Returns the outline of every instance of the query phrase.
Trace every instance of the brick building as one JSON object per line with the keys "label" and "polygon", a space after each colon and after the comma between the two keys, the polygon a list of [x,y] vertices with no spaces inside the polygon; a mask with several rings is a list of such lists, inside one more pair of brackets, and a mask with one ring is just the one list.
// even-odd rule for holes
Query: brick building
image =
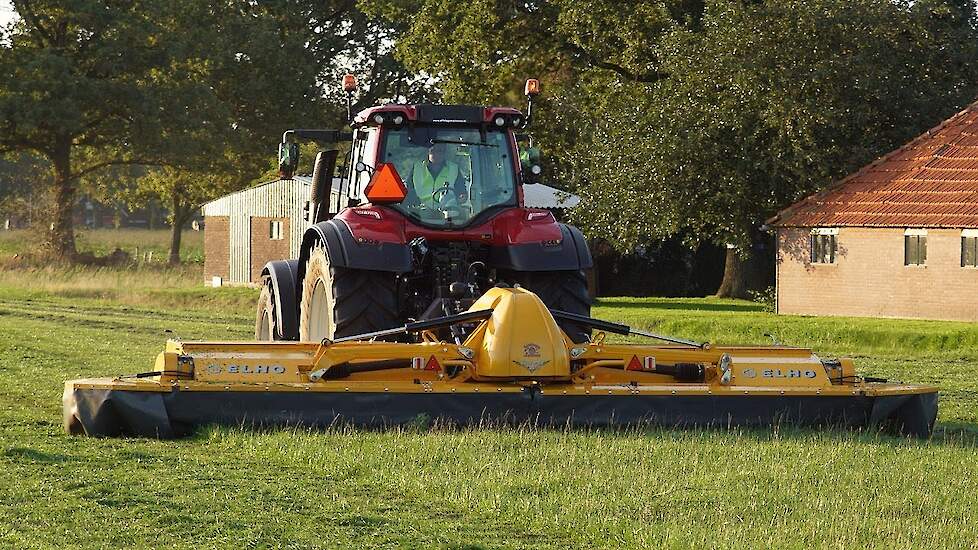
{"label": "brick building", "polygon": [[[305,218],[312,177],[295,175],[292,180],[277,180],[224,196],[201,207],[205,222],[204,234],[204,270],[205,284],[211,285],[259,283],[261,270],[268,261],[298,257],[303,235],[308,226]],[[578,196],[541,184],[524,186],[524,202],[529,207],[556,209],[572,208],[581,201]],[[334,179],[330,203],[336,203],[340,179]]]}
{"label": "brick building", "polygon": [[[204,272],[205,284],[245,284],[258,281],[261,270],[268,261],[297,257],[303,233],[307,227],[305,216],[312,178],[305,176],[296,176],[290,180],[277,180],[224,196],[202,206],[205,223],[204,248],[205,255]],[[335,188],[330,201],[337,200]]]}
{"label": "brick building", "polygon": [[978,321],[978,101],[950,119],[821,192],[796,203],[767,222],[776,230],[778,252],[777,275],[777,312],[795,314],[917,318]]}

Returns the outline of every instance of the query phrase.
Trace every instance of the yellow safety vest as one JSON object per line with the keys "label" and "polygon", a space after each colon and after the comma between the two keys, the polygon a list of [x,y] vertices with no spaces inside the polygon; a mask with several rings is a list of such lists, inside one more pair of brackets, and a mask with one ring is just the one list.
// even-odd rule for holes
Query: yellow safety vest
{"label": "yellow safety vest", "polygon": [[435,190],[443,188],[447,184],[451,185],[456,182],[459,170],[458,166],[451,162],[446,161],[437,175],[433,177],[429,169],[429,163],[426,159],[415,163],[412,176],[413,184],[415,192],[421,202],[433,206],[435,201],[431,198]]}

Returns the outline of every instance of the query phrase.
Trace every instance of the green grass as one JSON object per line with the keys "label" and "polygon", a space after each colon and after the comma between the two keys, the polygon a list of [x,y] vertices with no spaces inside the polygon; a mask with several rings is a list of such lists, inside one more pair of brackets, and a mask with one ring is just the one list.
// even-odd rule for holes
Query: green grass
{"label": "green grass", "polygon": [[938,431],[930,441],[903,440],[874,433],[795,430],[562,430],[525,428],[357,430],[342,427],[326,431],[210,428],[178,441],[68,437],[61,432],[61,396],[64,379],[145,371],[170,333],[186,339],[246,338],[252,332],[254,289],[204,289],[195,271],[91,272],[52,267],[35,273],[0,271],[0,548],[194,547],[637,548],[973,547],[978,537],[978,415],[976,325],[869,319],[776,317],[749,302],[706,299],[604,299],[595,311],[596,316],[635,324],[661,332],[720,342],[765,343],[767,331],[794,345],[813,345],[819,353],[856,355],[861,372],[940,384],[942,392]]}
{"label": "green grass", "polygon": [[[101,256],[109,254],[118,248],[141,261],[148,261],[152,253],[152,262],[161,263],[168,259],[170,240],[170,229],[155,230],[137,229],[97,229],[91,230],[82,228],[76,231],[76,247],[80,253],[90,252],[96,255]],[[30,251],[45,239],[44,235],[38,230],[16,230],[12,231],[0,231],[0,261],[6,256]],[[203,263],[203,232],[186,230],[181,235],[181,258],[183,262]]]}

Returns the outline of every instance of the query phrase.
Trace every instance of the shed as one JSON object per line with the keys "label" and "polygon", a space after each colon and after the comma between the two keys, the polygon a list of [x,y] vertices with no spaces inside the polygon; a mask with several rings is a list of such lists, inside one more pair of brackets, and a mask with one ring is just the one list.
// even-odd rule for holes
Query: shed
{"label": "shed", "polygon": [[[205,223],[204,250],[205,256],[204,275],[206,284],[245,284],[259,280],[262,267],[269,261],[297,257],[307,223],[305,219],[307,202],[310,194],[311,176],[295,176],[291,179],[279,179],[227,195],[205,204],[202,208]],[[338,180],[334,180],[334,188],[330,199],[335,201]]]}
{"label": "shed", "polygon": [[[221,197],[204,205],[202,210],[205,221],[204,237],[205,261],[204,269],[205,283],[213,285],[232,284],[247,284],[259,281],[262,268],[269,261],[298,257],[303,235],[308,225],[305,218],[311,183],[310,176],[295,176],[291,179],[279,179]],[[555,209],[571,208],[581,202],[578,196],[542,184],[524,185],[524,202],[529,207]],[[333,182],[331,202],[336,201],[340,181],[337,177]]]}
{"label": "shed", "polygon": [[787,208],[768,221],[777,234],[777,307],[778,313],[915,318],[978,321],[978,101],[941,124],[826,189]]}

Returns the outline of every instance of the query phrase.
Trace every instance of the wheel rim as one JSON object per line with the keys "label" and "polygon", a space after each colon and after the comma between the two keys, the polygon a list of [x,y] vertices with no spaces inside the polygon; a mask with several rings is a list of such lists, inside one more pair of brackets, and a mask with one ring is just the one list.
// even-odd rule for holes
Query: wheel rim
{"label": "wheel rim", "polygon": [[329,307],[326,289],[323,281],[319,280],[314,287],[310,301],[309,322],[309,338],[313,341],[319,341],[329,336],[329,322],[328,307]]}
{"label": "wheel rim", "polygon": [[268,341],[272,340],[271,331],[271,322],[269,314],[267,310],[262,312],[259,324],[258,335],[258,339],[261,341]]}

